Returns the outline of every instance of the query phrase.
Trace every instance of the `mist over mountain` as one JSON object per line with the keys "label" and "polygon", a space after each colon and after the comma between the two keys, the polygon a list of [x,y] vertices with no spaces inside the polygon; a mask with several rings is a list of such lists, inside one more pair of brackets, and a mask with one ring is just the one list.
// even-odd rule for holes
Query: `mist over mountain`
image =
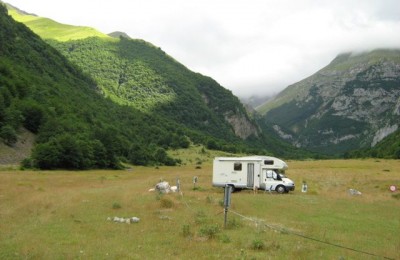
{"label": "mist over mountain", "polygon": [[[33,17],[17,10],[9,9],[14,18],[27,22],[32,30],[43,34],[44,42],[23,25],[13,21],[2,6],[1,67],[3,105],[0,118],[1,138],[4,144],[12,147],[18,143],[24,128],[35,134],[36,141],[25,164],[41,168],[88,168],[117,167],[121,161],[136,164],[177,164],[180,158],[173,159],[167,155],[166,150],[187,147],[191,144],[203,145],[208,148],[228,151],[264,154],[284,150],[263,135],[254,119],[250,117],[243,105],[230,91],[222,87],[213,79],[191,71],[157,47],[142,40],[132,40],[121,35],[117,38],[101,35],[94,29],[64,25],[45,18]],[[64,27],[66,32],[59,38]],[[266,148],[266,142],[272,143]]]}

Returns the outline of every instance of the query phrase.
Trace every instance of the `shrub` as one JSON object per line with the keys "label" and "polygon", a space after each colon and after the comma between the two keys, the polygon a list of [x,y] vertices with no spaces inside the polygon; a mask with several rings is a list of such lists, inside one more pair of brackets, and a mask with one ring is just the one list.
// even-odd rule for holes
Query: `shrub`
{"label": "shrub", "polygon": [[0,130],[0,138],[2,138],[5,145],[11,146],[14,145],[17,141],[17,134],[13,127],[12,127],[8,125],[4,125]]}
{"label": "shrub", "polygon": [[118,202],[114,202],[112,206],[113,209],[120,209],[122,207]]}
{"label": "shrub", "polygon": [[240,221],[242,220],[234,217],[229,219],[228,220],[227,227],[231,229],[238,228],[242,227],[243,225],[242,221]]}
{"label": "shrub", "polygon": [[392,198],[399,200],[400,200],[400,193],[396,193],[398,194],[392,194]]}
{"label": "shrub", "polygon": [[203,237],[206,237],[210,239],[215,238],[217,234],[220,230],[220,228],[218,224],[212,224],[210,225],[206,225],[201,227],[199,231],[199,235]]}
{"label": "shrub", "polygon": [[254,239],[251,244],[251,249],[256,250],[263,250],[265,247],[265,243],[260,239]]}
{"label": "shrub", "polygon": [[30,158],[26,158],[22,160],[21,165],[21,170],[28,169],[30,169],[34,167],[34,164],[32,159]]}
{"label": "shrub", "polygon": [[230,243],[231,241],[231,240],[228,235],[224,234],[222,234],[219,239],[221,239],[219,240],[223,243]]}

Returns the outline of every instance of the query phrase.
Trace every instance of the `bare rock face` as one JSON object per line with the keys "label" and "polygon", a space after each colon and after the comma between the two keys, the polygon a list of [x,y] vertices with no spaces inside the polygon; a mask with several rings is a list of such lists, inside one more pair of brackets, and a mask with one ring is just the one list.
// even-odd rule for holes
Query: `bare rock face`
{"label": "bare rock face", "polygon": [[305,147],[315,151],[327,153],[338,153],[350,150],[373,146],[384,138],[398,129],[400,120],[400,50],[378,50],[356,55],[349,53],[340,55],[326,67],[308,78],[289,87],[277,96],[282,103],[267,111],[264,117],[280,137],[290,141],[298,147]]}
{"label": "bare rock face", "polygon": [[388,126],[384,127],[378,130],[375,135],[371,144],[372,148],[374,146],[380,141],[390,134],[394,132],[399,128],[397,124],[394,125],[390,126]]}
{"label": "bare rock face", "polygon": [[257,138],[259,135],[259,128],[244,115],[239,113],[240,114],[226,113],[225,116],[225,120],[231,125],[235,135],[243,139],[245,139],[252,135],[256,136]]}

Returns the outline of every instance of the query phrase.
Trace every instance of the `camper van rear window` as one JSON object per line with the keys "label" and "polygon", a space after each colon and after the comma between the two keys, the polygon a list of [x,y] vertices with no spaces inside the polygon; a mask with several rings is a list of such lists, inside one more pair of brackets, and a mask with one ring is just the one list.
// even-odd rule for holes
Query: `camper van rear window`
{"label": "camper van rear window", "polygon": [[267,165],[273,165],[274,164],[274,160],[264,160],[264,164]]}
{"label": "camper van rear window", "polygon": [[242,163],[236,162],[238,163],[234,163],[234,171],[241,171],[242,169]]}

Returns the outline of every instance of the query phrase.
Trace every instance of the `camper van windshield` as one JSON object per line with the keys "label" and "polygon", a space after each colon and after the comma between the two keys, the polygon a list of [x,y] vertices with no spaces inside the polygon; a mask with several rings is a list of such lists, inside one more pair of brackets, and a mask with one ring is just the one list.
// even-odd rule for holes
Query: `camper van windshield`
{"label": "camper van windshield", "polygon": [[285,173],[285,172],[286,171],[277,169],[275,170],[278,174],[283,175],[281,176],[286,178]]}

